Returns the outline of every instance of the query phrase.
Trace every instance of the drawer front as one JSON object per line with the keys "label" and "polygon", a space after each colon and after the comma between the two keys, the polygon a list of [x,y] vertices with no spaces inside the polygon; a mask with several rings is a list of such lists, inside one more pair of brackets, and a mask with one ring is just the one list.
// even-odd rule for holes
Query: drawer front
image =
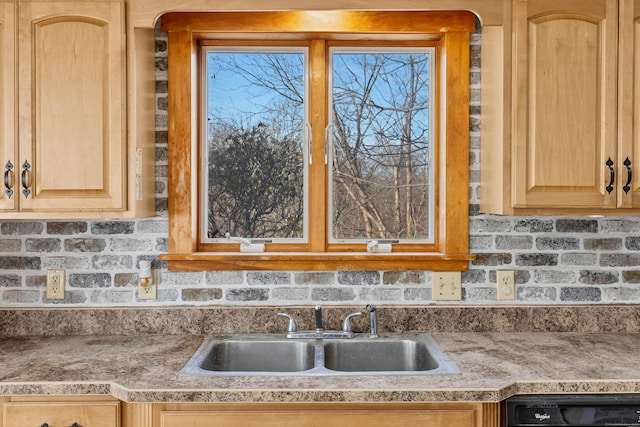
{"label": "drawer front", "polygon": [[247,427],[322,427],[326,426],[339,427],[349,427],[363,425],[371,427],[380,426],[391,426],[470,427],[476,426],[474,410],[401,410],[386,411],[370,410],[310,410],[286,411],[162,411],[160,427],[211,427],[224,426]]}
{"label": "drawer front", "polygon": [[75,423],[82,427],[120,427],[119,402],[48,402],[6,402],[3,408],[3,427],[39,427],[46,423],[49,427],[70,427]]}

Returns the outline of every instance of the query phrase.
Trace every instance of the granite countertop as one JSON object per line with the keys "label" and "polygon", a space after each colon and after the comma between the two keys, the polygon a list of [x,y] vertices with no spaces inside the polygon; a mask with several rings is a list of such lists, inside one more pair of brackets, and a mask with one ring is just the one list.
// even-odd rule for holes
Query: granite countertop
{"label": "granite countertop", "polygon": [[443,401],[473,401],[496,402],[516,394],[549,393],[640,392],[640,365],[637,361],[640,347],[640,334],[632,332],[437,332],[431,334],[460,370],[461,374],[409,376],[241,376],[209,377],[184,376],[177,374],[203,341],[203,335],[196,334],[110,335],[27,335],[0,337],[0,395],[35,394],[108,394],[128,402],[286,402]]}

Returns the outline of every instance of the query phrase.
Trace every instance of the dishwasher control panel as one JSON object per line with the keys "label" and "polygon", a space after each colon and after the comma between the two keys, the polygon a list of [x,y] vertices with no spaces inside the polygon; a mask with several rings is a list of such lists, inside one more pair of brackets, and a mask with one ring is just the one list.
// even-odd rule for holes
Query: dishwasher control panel
{"label": "dishwasher control panel", "polygon": [[505,402],[507,427],[546,426],[572,426],[587,427],[616,426],[623,427],[640,426],[640,394],[598,394],[596,395],[544,395],[516,396],[509,399]]}

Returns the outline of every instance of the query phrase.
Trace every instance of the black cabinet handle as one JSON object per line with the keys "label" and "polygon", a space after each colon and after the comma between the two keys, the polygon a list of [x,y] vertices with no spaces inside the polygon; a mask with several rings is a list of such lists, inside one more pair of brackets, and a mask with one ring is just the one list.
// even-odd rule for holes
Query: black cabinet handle
{"label": "black cabinet handle", "polygon": [[[81,425],[76,422],[75,422],[69,427],[82,427]],[[49,427],[49,424],[48,423],[44,423],[39,427]]]}
{"label": "black cabinet handle", "polygon": [[27,172],[30,168],[31,166],[25,159],[25,161],[22,166],[21,182],[23,187],[22,192],[26,198],[29,196],[31,191],[28,189],[27,180]]}
{"label": "black cabinet handle", "polygon": [[610,195],[614,188],[613,185],[615,181],[615,171],[613,167],[614,162],[613,162],[610,157],[605,164],[609,167],[610,175],[610,182],[608,186],[607,185],[606,190]]}
{"label": "black cabinet handle", "polygon": [[623,163],[626,166],[627,170],[627,181],[624,187],[623,186],[623,190],[627,195],[629,192],[631,188],[630,185],[631,181],[632,183],[633,172],[632,174],[631,162],[628,157],[627,157]]}
{"label": "black cabinet handle", "polygon": [[8,198],[12,197],[14,190],[13,192],[12,186],[10,182],[10,176],[11,172],[13,169],[13,164],[9,161],[8,161],[5,166],[4,180],[5,192]]}

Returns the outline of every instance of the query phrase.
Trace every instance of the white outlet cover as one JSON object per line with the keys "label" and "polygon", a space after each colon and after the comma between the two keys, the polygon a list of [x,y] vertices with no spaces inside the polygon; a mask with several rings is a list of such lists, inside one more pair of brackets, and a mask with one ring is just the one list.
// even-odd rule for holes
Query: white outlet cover
{"label": "white outlet cover", "polygon": [[496,271],[497,300],[515,300],[516,291],[515,288],[515,276],[514,271]]}
{"label": "white outlet cover", "polygon": [[65,283],[66,279],[65,274],[65,270],[61,269],[53,269],[47,271],[46,299],[65,299]]}
{"label": "white outlet cover", "polygon": [[150,268],[149,265],[149,270],[144,273],[151,275],[151,284],[143,286],[140,282],[141,282],[141,277],[138,278],[138,300],[153,300],[157,299],[157,276],[156,271]]}

